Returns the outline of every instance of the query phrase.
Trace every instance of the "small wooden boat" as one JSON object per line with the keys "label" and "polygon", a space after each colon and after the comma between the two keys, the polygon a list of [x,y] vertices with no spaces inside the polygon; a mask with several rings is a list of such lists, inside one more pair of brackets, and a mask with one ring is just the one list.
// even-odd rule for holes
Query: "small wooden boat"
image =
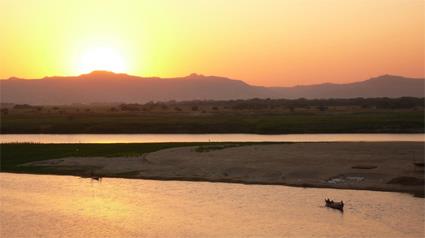
{"label": "small wooden boat", "polygon": [[102,178],[101,176],[96,176],[92,175],[88,176],[88,175],[83,176],[85,175],[79,177],[84,178],[94,180],[101,182]]}
{"label": "small wooden boat", "polygon": [[95,180],[100,182],[102,179],[102,177],[98,175],[95,175],[94,170],[92,170],[91,169],[90,174],[88,177],[92,180]]}
{"label": "small wooden boat", "polygon": [[342,212],[343,212],[344,205],[343,201],[337,202],[334,201],[329,199],[325,199],[325,203],[326,207],[327,207],[339,210]]}
{"label": "small wooden boat", "polygon": [[98,176],[92,176],[90,177],[92,180],[101,181],[102,179],[102,177]]}

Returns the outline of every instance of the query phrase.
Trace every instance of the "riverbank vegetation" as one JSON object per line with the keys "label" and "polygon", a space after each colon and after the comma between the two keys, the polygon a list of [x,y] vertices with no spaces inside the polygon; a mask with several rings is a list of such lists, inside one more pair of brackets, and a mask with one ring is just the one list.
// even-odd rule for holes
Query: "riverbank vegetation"
{"label": "riverbank vegetation", "polygon": [[0,144],[1,158],[0,163],[2,172],[30,172],[28,167],[19,167],[20,164],[43,160],[54,159],[66,157],[119,157],[140,156],[146,153],[168,148],[186,146],[198,146],[207,145],[210,143],[132,143],[126,144],[122,143],[116,144],[46,144],[24,143],[8,143],[4,144]]}
{"label": "riverbank vegetation", "polygon": [[357,99],[330,99],[316,100],[298,99],[294,100],[280,99],[255,99],[247,100],[167,102],[151,102],[143,104],[118,104],[62,105],[51,106],[41,105],[31,105],[1,104],[2,117],[0,129],[1,133],[248,133],[271,134],[300,133],[424,133],[424,98],[402,98],[396,99],[380,98],[364,99]]}

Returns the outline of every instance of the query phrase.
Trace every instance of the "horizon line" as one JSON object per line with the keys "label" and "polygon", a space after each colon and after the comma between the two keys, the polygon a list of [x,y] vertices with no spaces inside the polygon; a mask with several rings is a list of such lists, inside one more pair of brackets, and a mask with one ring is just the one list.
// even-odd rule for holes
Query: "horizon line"
{"label": "horizon line", "polygon": [[270,86],[256,85],[248,83],[245,80],[232,78],[226,76],[212,75],[206,75],[198,73],[191,73],[187,75],[183,76],[164,77],[156,76],[148,76],[134,75],[123,72],[116,72],[108,70],[103,70],[99,69],[77,75],[67,75],[59,76],[61,75],[46,76],[39,78],[23,78],[15,76],[11,76],[8,78],[0,78],[0,81],[13,80],[40,80],[52,78],[69,78],[73,77],[77,78],[79,77],[93,75],[97,74],[114,75],[120,75],[139,78],[144,79],[187,79],[191,77],[195,77],[204,78],[213,77],[225,79],[229,80],[240,81],[248,85],[253,86],[271,88],[288,88],[292,87],[313,86],[328,84],[339,85],[343,85],[355,83],[364,82],[372,79],[384,77],[398,77],[402,78],[411,79],[425,80],[425,75],[421,77],[411,77],[402,75],[392,74],[388,73],[369,77],[370,78],[354,81],[341,83],[335,82],[325,81],[321,83],[311,84],[299,84],[287,86]]}

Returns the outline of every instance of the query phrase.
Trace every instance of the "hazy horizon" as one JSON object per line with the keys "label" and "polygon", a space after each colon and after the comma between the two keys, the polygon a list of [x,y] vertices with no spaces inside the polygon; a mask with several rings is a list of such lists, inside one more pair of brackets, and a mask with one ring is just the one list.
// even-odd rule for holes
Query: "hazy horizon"
{"label": "hazy horizon", "polygon": [[162,79],[186,79],[192,77],[204,77],[208,78],[209,77],[241,81],[251,86],[268,87],[272,88],[275,87],[285,87],[310,86],[320,85],[327,84],[342,85],[355,83],[359,83],[373,79],[387,77],[396,77],[414,79],[425,79],[424,77],[410,77],[403,75],[384,74],[380,75],[376,75],[369,78],[353,80],[353,81],[338,83],[340,82],[332,82],[324,80],[323,82],[314,83],[310,84],[298,84],[282,86],[276,85],[268,85],[252,84],[242,79],[234,78],[229,77],[224,75],[207,75],[200,73],[193,73],[186,75],[182,75],[166,77],[161,77],[153,75],[136,75],[130,74],[123,72],[117,72],[106,70],[93,70],[93,71],[76,75],[48,75],[38,78],[28,78],[16,76],[15,75],[5,78],[0,78],[0,80],[20,79],[25,80],[37,80],[57,78],[77,78],[83,76],[90,76],[98,73],[105,74],[118,75],[122,75],[144,79],[153,78],[161,80]]}
{"label": "hazy horizon", "polygon": [[105,102],[124,102],[129,103],[153,101],[184,100],[220,100],[262,98],[308,98],[312,99],[329,98],[367,98],[388,97],[392,98],[407,97],[424,97],[424,89],[425,79],[386,75],[352,83],[340,84],[322,84],[288,87],[267,87],[250,85],[243,81],[221,77],[197,75],[197,74],[176,78],[146,78],[122,74],[115,74],[103,71],[79,76],[46,78],[31,80],[0,80],[1,102],[36,104],[59,104]]}

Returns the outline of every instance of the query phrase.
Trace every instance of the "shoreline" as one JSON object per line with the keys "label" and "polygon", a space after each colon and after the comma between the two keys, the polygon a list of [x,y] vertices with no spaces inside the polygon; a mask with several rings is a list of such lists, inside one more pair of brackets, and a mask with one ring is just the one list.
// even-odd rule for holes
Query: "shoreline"
{"label": "shoreline", "polygon": [[[216,182],[271,185],[284,185],[288,186],[345,189],[397,192],[409,193],[419,197],[424,197],[424,177],[423,162],[424,144],[420,142],[310,142],[308,143],[208,143],[183,146],[179,144],[165,146],[140,154],[131,154],[127,156],[110,154],[97,156],[65,156],[44,160],[42,156],[33,161],[18,164],[1,172],[10,172],[42,174],[73,175],[83,177],[95,176],[117,178]],[[415,165],[422,162],[422,167]],[[112,147],[118,145],[106,145]]]}
{"label": "shoreline", "polygon": [[[68,135],[157,135],[155,134],[162,135],[174,134],[177,135],[202,135],[215,134],[219,135],[234,134],[260,135],[297,135],[314,134],[312,135],[321,134],[334,134],[338,135],[343,134],[392,134],[396,135],[399,134],[425,134],[425,130],[420,129],[418,130],[406,130],[405,132],[391,131],[363,131],[343,132],[339,131],[335,132],[320,132],[315,131],[311,132],[306,131],[296,132],[287,132],[283,133],[275,132],[222,132],[218,131],[218,132],[181,132],[133,132],[104,132],[83,132],[79,133],[71,132],[61,132],[55,133],[31,132],[24,132],[20,131],[10,133],[6,132],[2,134],[0,130],[0,134],[5,135]],[[396,140],[392,142],[397,142]]]}
{"label": "shoreline", "polygon": [[[278,183],[269,183],[253,182],[233,180],[211,180],[200,178],[199,179],[193,178],[181,178],[183,177],[169,178],[157,177],[153,176],[151,177],[147,177],[115,176],[106,175],[100,177],[103,178],[117,179],[144,180],[159,181],[194,182],[217,183],[235,184],[248,185],[246,186],[253,185],[276,186],[282,186],[302,188],[308,189],[310,188],[314,188],[346,190],[362,191],[383,192],[409,194],[415,197],[420,198],[425,198],[424,193],[417,193],[406,190],[392,189],[382,189],[373,187],[367,188],[357,188],[349,187],[351,188],[341,187],[323,186],[311,184],[299,185],[294,184]],[[84,179],[92,179],[83,174],[79,174],[59,173],[42,173],[20,172],[14,172],[0,171],[0,173],[17,174],[37,175],[60,176],[67,176],[78,177]]]}

